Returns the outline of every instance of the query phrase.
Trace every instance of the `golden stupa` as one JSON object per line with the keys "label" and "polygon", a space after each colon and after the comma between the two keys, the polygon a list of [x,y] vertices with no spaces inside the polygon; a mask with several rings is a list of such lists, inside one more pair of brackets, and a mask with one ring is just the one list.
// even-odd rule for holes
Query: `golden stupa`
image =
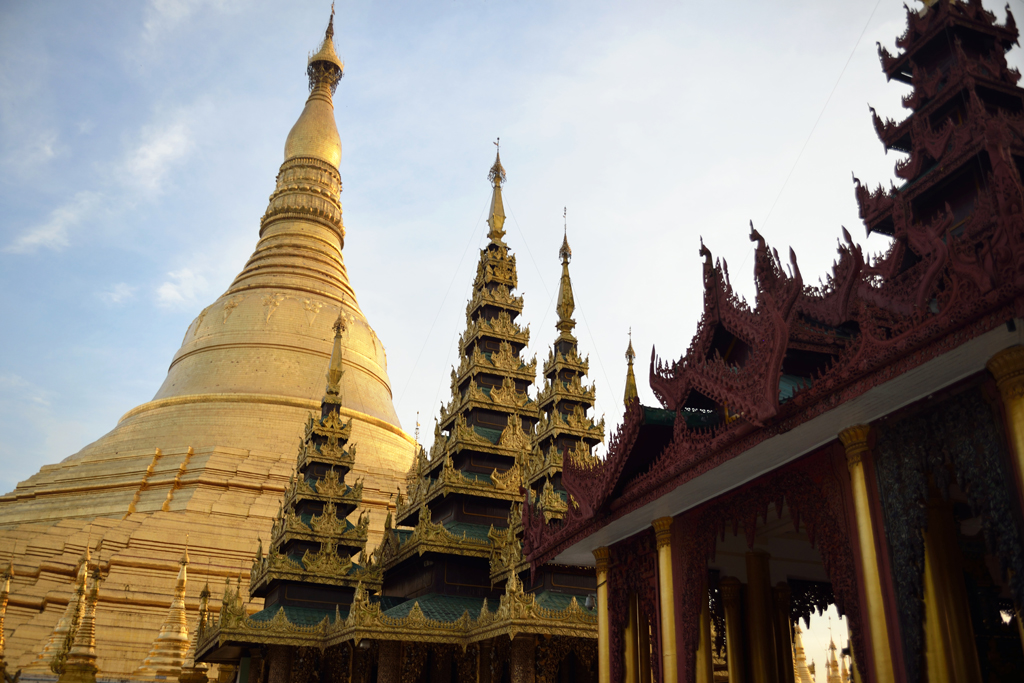
{"label": "golden stupa", "polygon": [[[58,464],[48,465],[0,499],[0,565],[13,560],[15,573],[6,620],[6,657],[11,667],[48,675],[46,662],[38,656],[74,593],[78,561],[89,545],[103,575],[96,615],[96,649],[101,677],[128,678],[142,664],[170,606],[186,536],[198,585],[241,577],[243,591],[258,537],[267,539],[289,477],[309,411],[318,411],[333,340],[332,325],[341,313],[346,324],[342,414],[353,419],[352,441],[358,447],[354,476],[364,481],[363,505],[372,512],[370,547],[379,541],[387,511],[414,457],[414,440],[401,429],[392,401],[384,348],[361,311],[341,257],[345,234],[339,197],[341,146],[331,98],[344,70],[333,46],[333,15],[323,42],[308,61],[309,97],[285,144],[285,157],[260,228],[260,238],[249,261],[225,293],[195,317],[154,399],[127,412],[111,432]],[[199,599],[190,589],[185,606],[194,616]]]}

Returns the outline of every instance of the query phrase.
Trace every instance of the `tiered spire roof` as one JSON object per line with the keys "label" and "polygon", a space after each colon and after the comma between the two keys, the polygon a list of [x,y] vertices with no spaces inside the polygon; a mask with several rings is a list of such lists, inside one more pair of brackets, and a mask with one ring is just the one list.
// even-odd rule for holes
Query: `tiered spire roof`
{"label": "tiered spire roof", "polygon": [[[269,551],[265,556],[261,544],[251,571],[250,593],[266,599],[266,611],[272,614],[282,607],[292,606],[286,595],[288,586],[315,584],[321,589],[317,607],[332,613],[337,606],[346,611],[356,586],[361,582],[374,586],[379,584],[379,574],[364,556],[359,564],[352,559],[365,550],[369,526],[369,515],[364,511],[354,525],[348,519],[362,501],[362,481],[357,481],[353,487],[346,483],[346,477],[355,462],[356,448],[350,443],[352,420],[344,420],[339,410],[343,401],[341,392],[343,335],[346,330],[344,316],[340,314],[334,325],[334,345],[326,378],[327,382],[319,419],[309,415],[297,457],[295,474],[291,478],[272,530]],[[310,606],[310,601],[305,599],[300,606]]]}
{"label": "tiered spire roof", "polygon": [[[536,359],[526,361],[520,356],[529,341],[529,330],[516,322],[523,309],[523,299],[514,293],[517,283],[516,259],[504,241],[502,187],[507,176],[497,154],[488,176],[492,186],[488,244],[481,250],[471,298],[466,308],[466,328],[459,340],[460,364],[451,373],[451,400],[441,409],[429,457],[422,449],[409,477],[408,496],[400,496],[395,521],[402,529],[392,532],[380,549],[386,577],[402,564],[404,572],[434,574],[427,569],[436,561],[460,564],[462,571],[481,577],[473,580],[481,596],[491,593],[486,563],[492,549],[488,535],[492,525],[504,526],[514,504],[521,500],[522,471],[531,448],[530,433],[538,418],[537,406],[526,393],[536,376]],[[431,589],[444,594],[446,587],[436,582]]]}
{"label": "tiered spire roof", "polygon": [[555,326],[557,334],[543,367],[544,385],[538,394],[538,404],[541,414],[525,478],[535,505],[543,512],[546,521],[561,518],[567,508],[568,495],[561,485],[561,472],[566,456],[586,463],[591,460],[593,447],[604,439],[604,420],[597,423],[588,414],[597,398],[595,384],[585,385],[585,377],[589,367],[589,359],[579,355],[577,338],[572,334],[576,324],[574,317],[575,305],[569,268],[572,252],[568,242],[566,228],[558,255],[561,263],[561,272],[556,309],[558,316]]}

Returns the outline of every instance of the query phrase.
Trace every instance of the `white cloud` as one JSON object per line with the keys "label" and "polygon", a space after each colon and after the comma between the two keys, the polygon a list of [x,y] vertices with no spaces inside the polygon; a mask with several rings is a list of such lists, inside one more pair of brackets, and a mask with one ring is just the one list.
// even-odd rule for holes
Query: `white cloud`
{"label": "white cloud", "polygon": [[191,148],[191,139],[188,126],[184,121],[178,121],[160,128],[149,125],[143,129],[142,136],[146,141],[128,154],[125,164],[128,171],[128,183],[154,194],[161,192],[164,179],[172,163],[183,158]]}
{"label": "white cloud", "polygon": [[205,291],[207,283],[204,277],[188,268],[184,268],[168,273],[169,280],[161,284],[157,290],[157,303],[161,306],[170,308],[175,307],[181,307],[193,305],[197,300],[198,296]]}
{"label": "white cloud", "polygon": [[76,194],[72,201],[52,211],[45,222],[28,230],[3,249],[9,253],[33,253],[40,248],[59,250],[69,246],[69,230],[78,224],[95,208],[100,196],[93,192],[84,191]]}
{"label": "white cloud", "polygon": [[118,305],[124,303],[133,298],[138,287],[132,286],[122,282],[114,285],[109,289],[98,293],[99,298],[110,305]]}

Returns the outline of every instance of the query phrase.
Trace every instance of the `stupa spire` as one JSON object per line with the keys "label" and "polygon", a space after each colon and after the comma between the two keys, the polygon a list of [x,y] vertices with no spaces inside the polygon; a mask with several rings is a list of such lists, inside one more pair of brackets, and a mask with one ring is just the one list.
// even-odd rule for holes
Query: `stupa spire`
{"label": "stupa spire", "polygon": [[335,322],[332,327],[334,331],[334,339],[330,363],[326,377],[327,381],[326,394],[323,401],[333,398],[332,402],[337,402],[341,400],[341,380],[344,373],[342,366],[342,338],[346,328],[344,317],[344,307],[343,305]]}
{"label": "stupa spire", "polygon": [[629,342],[625,357],[628,363],[627,370],[627,375],[624,396],[624,405],[628,408],[632,402],[638,400],[638,394],[633,365],[636,355],[631,342],[631,327],[629,333]]}
{"label": "stupa spire", "polygon": [[493,187],[491,203],[487,221],[489,228],[488,236],[493,244],[504,245],[503,238],[505,234],[503,227],[506,216],[503,208],[502,191],[502,186],[506,179],[505,171],[500,160],[500,138],[494,143],[498,148],[495,161],[489,172],[488,177]]}
{"label": "stupa spire", "polygon": [[[573,315],[575,308],[575,304],[570,276],[568,267],[572,254],[567,238],[567,227],[564,227],[563,243],[559,251],[559,256],[562,265],[562,269],[556,308],[559,318],[556,326],[559,331],[559,341],[576,342],[572,332],[576,324]],[[562,216],[565,220],[565,209]]]}
{"label": "stupa spire", "polygon": [[95,624],[100,577],[99,568],[91,571],[91,587],[85,600],[80,624],[74,636],[74,642],[67,656],[66,662],[58,679],[58,683],[95,683],[97,670],[96,663],[97,659],[95,642],[96,628]]}
{"label": "stupa spire", "polygon": [[798,623],[794,626],[793,639],[793,651],[794,677],[796,683],[815,683],[812,674],[812,668],[808,666],[802,639],[802,630]]}
{"label": "stupa spire", "polygon": [[137,673],[146,678],[161,678],[168,677],[177,678],[181,671],[189,644],[189,640],[185,608],[185,599],[187,580],[187,568],[189,560],[186,540],[185,549],[179,563],[180,567],[170,608],[150,651]]}

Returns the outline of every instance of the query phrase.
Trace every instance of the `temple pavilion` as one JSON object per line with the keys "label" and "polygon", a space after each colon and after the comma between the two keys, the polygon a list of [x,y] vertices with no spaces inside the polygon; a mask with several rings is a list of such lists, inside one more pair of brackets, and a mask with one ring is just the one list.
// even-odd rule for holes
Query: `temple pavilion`
{"label": "temple pavilion", "polygon": [[[1004,55],[1019,39],[1011,8],[1003,25],[977,1],[940,0],[909,10],[896,55],[878,47],[886,78],[910,86],[902,101],[910,113],[900,122],[871,115],[884,148],[898,153],[897,184],[871,191],[853,179],[865,229],[890,238],[886,252],[867,256],[844,228],[832,272],[820,288],[806,285],[793,249],[786,264],[754,228],[756,301],[749,305],[733,292],[725,266],[703,245],[704,312],[685,356],[665,360],[652,348],[648,379],[659,405],[630,401],[603,461],[585,465],[567,459],[560,480],[571,502],[561,519],[551,521],[537,505],[523,502],[524,551],[533,569],[550,562],[596,567],[599,682],[778,683],[852,679],[866,683],[962,683],[1020,680],[1024,667],[1024,503],[1024,91]],[[832,605],[846,618],[851,635],[811,672],[796,624]]]}

